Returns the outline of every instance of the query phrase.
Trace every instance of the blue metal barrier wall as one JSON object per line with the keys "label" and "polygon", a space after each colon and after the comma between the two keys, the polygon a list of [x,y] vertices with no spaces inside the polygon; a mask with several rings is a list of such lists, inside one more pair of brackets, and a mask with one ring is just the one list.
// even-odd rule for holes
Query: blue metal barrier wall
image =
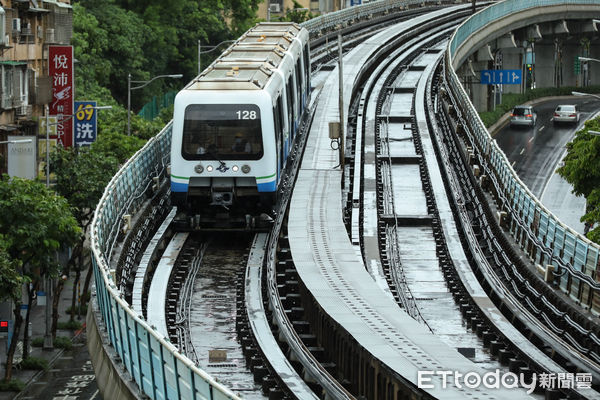
{"label": "blue metal barrier wall", "polygon": [[595,312],[600,313],[600,286],[597,281],[599,254],[599,246],[563,224],[548,210],[539,201],[520,180],[503,152],[489,134],[462,85],[453,67],[453,58],[471,35],[475,34],[493,22],[508,16],[517,14],[531,8],[541,7],[539,12],[543,13],[546,6],[571,6],[600,7],[600,0],[506,0],[486,8],[465,21],[455,32],[451,39],[445,58],[445,74],[447,85],[460,106],[457,111],[462,119],[468,126],[467,130],[473,143],[479,152],[480,160],[486,163],[492,173],[490,177],[500,192],[501,207],[510,213],[511,227],[511,234],[524,249],[530,249],[529,254],[534,261],[542,265],[553,265],[556,269],[556,279],[561,289],[566,292],[574,299],[592,308]]}
{"label": "blue metal barrier wall", "polygon": [[141,206],[151,185],[153,177],[164,176],[170,153],[170,143],[172,124],[168,124],[156,137],[152,139],[126,163],[108,185],[97,208],[92,225],[91,239],[96,290],[98,303],[108,334],[110,342],[142,392],[153,399],[238,399],[235,394],[215,381],[175,348],[168,340],[157,333],[146,323],[141,315],[136,315],[124,300],[115,283],[114,271],[110,270],[109,263],[124,214],[134,214]]}
{"label": "blue metal barrier wall", "polygon": [[[153,183],[152,178],[165,175],[166,167],[169,161],[172,123],[170,123],[131,158],[112,179],[97,207],[90,234],[97,300],[110,342],[121,359],[126,369],[138,386],[141,392],[150,398],[159,400],[184,399],[239,399],[236,395],[194,365],[192,361],[182,354],[164,337],[147,324],[141,315],[135,314],[129,304],[124,301],[115,281],[115,271],[110,269],[110,261],[125,214],[134,215],[143,204],[146,192]],[[343,10],[316,18],[303,24],[312,34],[335,28],[339,25],[370,16],[415,7],[441,4],[440,0],[381,0]],[[442,3],[455,3],[455,0],[446,0]]]}

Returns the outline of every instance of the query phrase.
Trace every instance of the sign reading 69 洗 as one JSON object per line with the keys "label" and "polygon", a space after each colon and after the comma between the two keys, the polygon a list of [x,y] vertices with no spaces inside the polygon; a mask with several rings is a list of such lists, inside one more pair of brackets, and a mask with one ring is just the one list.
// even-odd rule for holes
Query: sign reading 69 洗
{"label": "sign reading 69 \u6d17", "polygon": [[97,134],[97,128],[96,101],[76,101],[74,105],[75,106],[74,129],[74,140],[75,146],[83,146],[90,145],[96,140]]}

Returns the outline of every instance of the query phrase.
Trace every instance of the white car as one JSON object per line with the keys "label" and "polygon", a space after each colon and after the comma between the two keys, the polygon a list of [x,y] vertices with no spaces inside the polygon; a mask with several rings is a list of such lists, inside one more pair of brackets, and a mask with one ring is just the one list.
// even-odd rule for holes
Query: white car
{"label": "white car", "polygon": [[553,123],[556,124],[565,122],[566,123],[572,123],[577,124],[580,119],[580,113],[579,109],[577,105],[559,105],[556,109],[553,116]]}

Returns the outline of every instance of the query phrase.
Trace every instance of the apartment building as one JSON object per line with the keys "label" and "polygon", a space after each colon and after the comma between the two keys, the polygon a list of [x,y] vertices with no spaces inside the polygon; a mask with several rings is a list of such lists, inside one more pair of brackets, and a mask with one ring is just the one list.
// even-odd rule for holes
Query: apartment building
{"label": "apartment building", "polygon": [[[48,76],[48,46],[58,44],[69,45],[72,37],[72,11],[71,0],[0,0],[0,141],[6,141],[9,135],[39,135],[38,121],[44,114],[44,106],[51,102],[52,96],[51,82]],[[7,144],[0,144],[0,172],[7,172]]]}
{"label": "apartment building", "polygon": [[[288,11],[295,8],[294,1],[292,0],[266,0],[259,4],[259,8],[257,14],[259,18],[266,20],[270,17],[274,19],[285,16]],[[319,0],[295,0],[303,8],[317,15],[320,13],[319,4]]]}

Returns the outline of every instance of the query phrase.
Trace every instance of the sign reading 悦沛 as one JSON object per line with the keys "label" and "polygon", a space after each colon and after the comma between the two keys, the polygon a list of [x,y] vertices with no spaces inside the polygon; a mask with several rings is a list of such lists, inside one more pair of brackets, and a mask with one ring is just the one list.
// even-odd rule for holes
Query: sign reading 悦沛
{"label": "sign reading \u60a6\u6c9b", "polygon": [[52,81],[52,100],[49,107],[50,115],[57,117],[58,121],[56,129],[56,135],[57,143],[66,148],[73,146],[72,120],[70,117],[73,113],[74,82],[73,71],[73,46],[49,46],[49,76]]}
{"label": "sign reading \u60a6\u6c9b", "polygon": [[73,104],[75,105],[74,130],[74,142],[75,146],[91,145],[96,139],[97,132],[96,101],[77,101]]}

